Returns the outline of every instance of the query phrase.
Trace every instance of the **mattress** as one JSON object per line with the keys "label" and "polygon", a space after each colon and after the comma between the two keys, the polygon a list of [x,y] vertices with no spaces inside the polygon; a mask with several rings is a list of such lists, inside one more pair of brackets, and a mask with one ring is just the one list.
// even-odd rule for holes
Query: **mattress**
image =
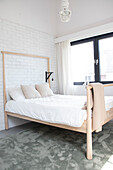
{"label": "mattress", "polygon": [[[63,124],[74,127],[80,127],[86,119],[87,118],[87,114],[86,110],[82,110],[82,106],[83,107],[87,97],[85,96],[79,96],[61,95],[52,95],[54,96],[40,98],[34,99],[25,99],[21,101],[17,101],[11,100],[7,102],[5,109],[5,111],[13,113],[15,113],[32,118],[48,122],[54,123]],[[113,107],[113,97],[110,97],[106,96],[105,99],[106,111],[111,110],[109,109]]]}

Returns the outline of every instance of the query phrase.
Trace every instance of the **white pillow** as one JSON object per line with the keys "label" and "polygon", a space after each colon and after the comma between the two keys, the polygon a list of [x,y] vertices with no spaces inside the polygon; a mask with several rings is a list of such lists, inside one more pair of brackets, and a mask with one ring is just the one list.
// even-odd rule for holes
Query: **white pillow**
{"label": "white pillow", "polygon": [[49,88],[49,84],[47,83],[43,83],[45,84],[35,85],[36,89],[37,91],[38,89],[38,91],[41,95],[42,97],[51,96],[53,95],[53,91]]}
{"label": "white pillow", "polygon": [[8,89],[8,93],[11,98],[16,101],[20,101],[25,99],[25,97],[21,89],[21,87],[14,87],[16,88],[12,88]]}
{"label": "white pillow", "polygon": [[26,99],[39,98],[41,97],[40,93],[32,86],[28,85],[21,85],[21,87]]}

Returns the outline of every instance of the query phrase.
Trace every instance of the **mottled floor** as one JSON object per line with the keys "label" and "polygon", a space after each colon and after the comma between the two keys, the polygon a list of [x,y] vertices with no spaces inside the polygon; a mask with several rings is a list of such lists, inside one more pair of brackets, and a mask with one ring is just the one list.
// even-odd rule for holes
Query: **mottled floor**
{"label": "mottled floor", "polygon": [[12,135],[7,136],[0,139],[0,170],[113,170],[113,120],[104,126],[104,130],[102,132],[93,134],[93,160],[89,161],[85,158],[86,148],[86,135],[81,133],[66,130],[58,128],[42,125],[38,125],[34,127],[30,127],[30,128]]}
{"label": "mottled floor", "polygon": [[34,127],[38,127],[40,124],[33,122],[28,122],[28,123],[18,126],[11,128],[7,129],[9,130],[4,130],[0,131],[0,138],[4,138],[4,137],[16,134],[19,132],[26,131],[24,130],[30,129]]}

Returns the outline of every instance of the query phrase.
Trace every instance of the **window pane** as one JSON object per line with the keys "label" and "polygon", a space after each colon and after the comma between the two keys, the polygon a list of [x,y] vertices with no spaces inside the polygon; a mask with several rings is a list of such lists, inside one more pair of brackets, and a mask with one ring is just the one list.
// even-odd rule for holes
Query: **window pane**
{"label": "window pane", "polygon": [[113,37],[109,38],[107,38],[105,39],[99,40],[99,48],[100,64],[100,75],[101,81],[113,81]]}
{"label": "window pane", "polygon": [[93,45],[93,41],[89,42],[76,45],[71,46],[71,52],[73,64],[72,65],[72,70],[73,76],[72,74],[73,80],[73,82],[81,82],[90,81],[94,81],[94,54]]}

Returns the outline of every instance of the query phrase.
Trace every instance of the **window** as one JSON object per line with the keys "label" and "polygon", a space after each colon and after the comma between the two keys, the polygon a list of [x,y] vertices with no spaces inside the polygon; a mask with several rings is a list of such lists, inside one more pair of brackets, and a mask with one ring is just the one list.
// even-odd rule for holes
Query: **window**
{"label": "window", "polygon": [[[73,77],[73,81],[76,82],[82,82],[82,81],[84,82],[90,80],[90,81],[94,81],[94,56],[93,45],[93,41],[89,42],[76,45],[71,47],[72,58],[73,62],[72,68],[73,70],[72,69]],[[79,74],[74,74],[77,73]]]}
{"label": "window", "polygon": [[113,37],[109,38],[107,38],[105,39],[99,40],[99,49],[100,65],[100,76],[102,81],[113,81]]}
{"label": "window", "polygon": [[109,33],[109,34],[102,35],[82,40],[71,42],[71,51],[73,63],[72,65],[73,81],[75,85],[82,84],[87,81],[88,82],[100,82],[105,84],[106,83],[113,83],[113,33]]}

